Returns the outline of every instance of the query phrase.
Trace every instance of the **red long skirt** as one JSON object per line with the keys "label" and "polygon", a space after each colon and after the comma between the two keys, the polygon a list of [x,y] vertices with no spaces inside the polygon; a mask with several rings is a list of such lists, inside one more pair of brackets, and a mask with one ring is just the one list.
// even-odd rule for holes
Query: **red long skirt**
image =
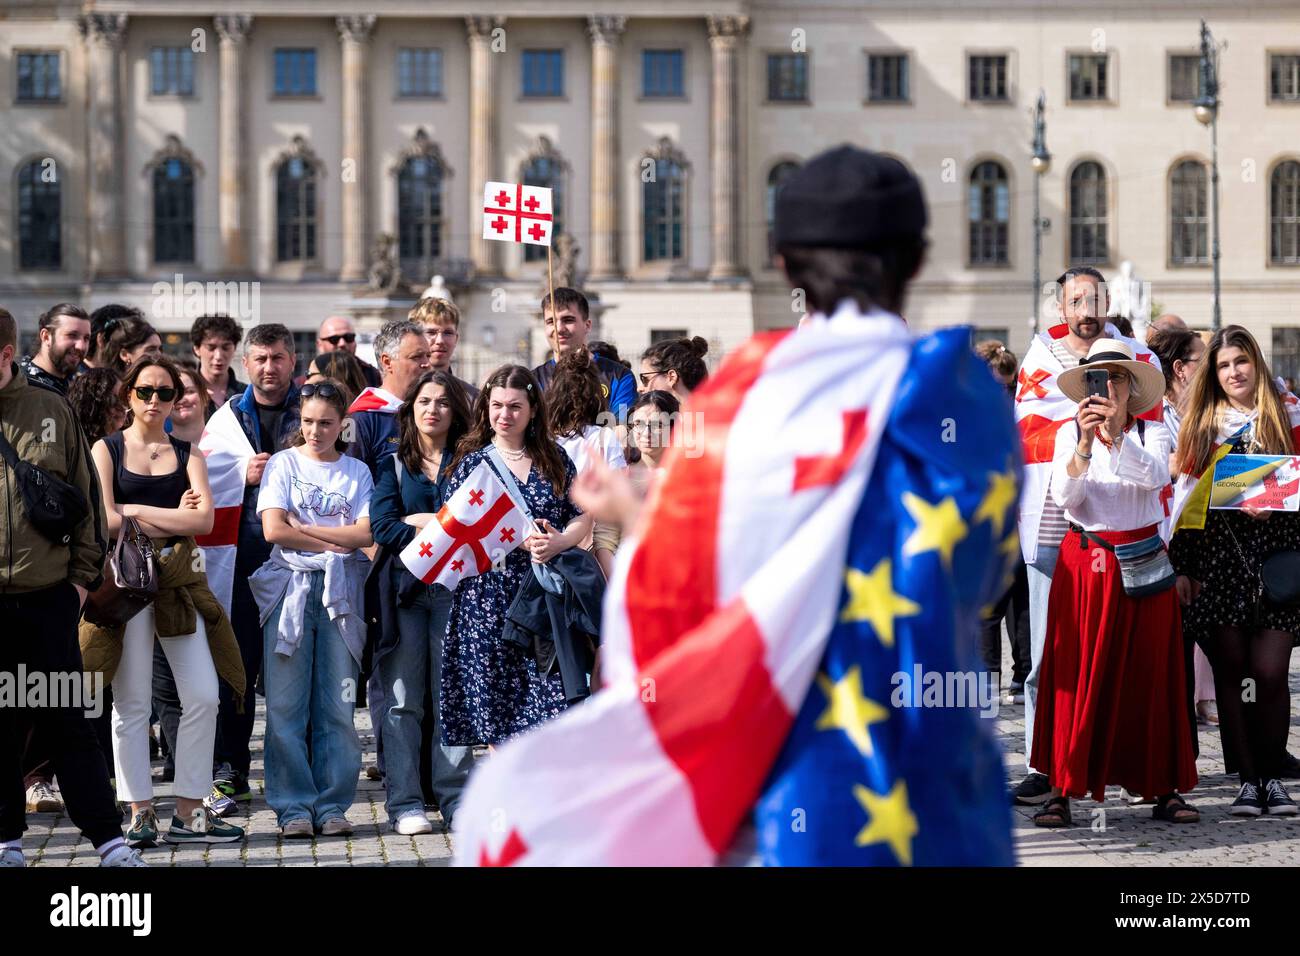
{"label": "red long skirt", "polygon": [[[1116,555],[1084,539],[1072,529],[1062,543],[1050,591],[1046,641],[1041,665],[1031,764],[1069,797],[1088,795],[1101,802],[1108,783],[1148,798],[1193,788],[1197,781],[1186,703],[1180,609],[1175,588],[1142,598],[1131,598],[1124,594]],[[1156,531],[1155,526],[1137,531],[1096,533],[1111,545],[1141,540]]]}

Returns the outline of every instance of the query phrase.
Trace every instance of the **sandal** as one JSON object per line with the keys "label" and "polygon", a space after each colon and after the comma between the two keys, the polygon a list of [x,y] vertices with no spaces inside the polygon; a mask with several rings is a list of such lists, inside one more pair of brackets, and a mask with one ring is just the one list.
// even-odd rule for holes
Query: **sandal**
{"label": "sandal", "polygon": [[1072,826],[1071,812],[1068,798],[1060,795],[1049,799],[1042,809],[1034,814],[1033,818],[1034,824],[1041,827],[1056,828]]}
{"label": "sandal", "polygon": [[1196,823],[1200,821],[1200,815],[1198,810],[1187,803],[1183,797],[1176,792],[1158,798],[1152,812],[1153,819],[1179,824]]}

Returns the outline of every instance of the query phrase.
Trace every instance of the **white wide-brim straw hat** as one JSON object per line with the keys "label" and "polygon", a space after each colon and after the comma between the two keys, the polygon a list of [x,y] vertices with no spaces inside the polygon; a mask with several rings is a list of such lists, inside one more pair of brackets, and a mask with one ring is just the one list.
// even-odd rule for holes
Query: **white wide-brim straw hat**
{"label": "white wide-brim straw hat", "polygon": [[1104,338],[1095,341],[1090,348],[1088,355],[1079,366],[1062,372],[1057,378],[1061,392],[1077,404],[1087,395],[1085,374],[1090,368],[1124,369],[1130,376],[1129,413],[1135,416],[1143,414],[1162,400],[1165,390],[1164,374],[1151,363],[1136,360],[1130,346],[1119,340]]}

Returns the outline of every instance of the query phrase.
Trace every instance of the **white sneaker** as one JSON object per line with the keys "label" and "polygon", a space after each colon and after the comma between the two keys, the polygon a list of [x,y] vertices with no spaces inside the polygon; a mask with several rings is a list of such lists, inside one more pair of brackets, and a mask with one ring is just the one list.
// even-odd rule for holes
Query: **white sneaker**
{"label": "white sneaker", "polygon": [[432,824],[422,811],[408,811],[399,816],[394,826],[395,831],[401,835],[411,835],[428,834],[433,832]]}
{"label": "white sneaker", "polygon": [[26,790],[26,809],[28,813],[64,812],[64,803],[53,788],[43,781],[38,781]]}
{"label": "white sneaker", "polygon": [[26,867],[26,862],[21,849],[7,847],[0,850],[0,868],[21,868]]}
{"label": "white sneaker", "polygon": [[143,859],[139,850],[130,848],[124,844],[117,847],[106,856],[101,859],[100,867],[146,867],[150,866]]}

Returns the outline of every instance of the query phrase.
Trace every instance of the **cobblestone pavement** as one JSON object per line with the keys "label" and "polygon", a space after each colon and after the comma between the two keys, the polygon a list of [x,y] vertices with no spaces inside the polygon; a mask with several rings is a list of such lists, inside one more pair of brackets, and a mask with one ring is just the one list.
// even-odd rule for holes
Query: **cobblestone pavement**
{"label": "cobblestone pavement", "polygon": [[[1201,784],[1187,796],[1202,812],[1198,825],[1173,825],[1152,820],[1150,806],[1129,806],[1112,787],[1104,804],[1082,799],[1073,802],[1074,828],[1047,831],[1033,826],[1031,808],[1015,808],[1013,818],[1018,860],[1024,866],[1123,866],[1294,865],[1300,862],[1300,817],[1231,818],[1226,811],[1236,792],[1236,778],[1224,775],[1219,730],[1200,726],[1201,755],[1197,763]],[[202,848],[161,846],[144,852],[153,866],[447,866],[452,858],[452,837],[438,833],[414,837],[400,837],[387,826],[382,783],[361,778],[356,801],[347,815],[355,830],[351,839],[318,837],[313,841],[282,841],[263,795],[261,743],[264,715],[260,700],[254,739],[253,802],[243,805],[230,820],[247,828],[249,838],[243,843]],[[41,866],[93,866],[98,860],[90,844],[80,838],[64,814],[30,814],[23,847],[29,862]],[[1008,788],[1023,777],[1023,705],[1002,705],[996,727],[1005,752]],[[1292,716],[1289,750],[1300,756],[1300,655],[1291,672]],[[170,785],[160,782],[161,761],[155,761],[155,785],[161,824],[169,823],[173,804]],[[373,763],[374,741],[367,712],[361,709],[356,715],[367,764]],[[1290,781],[1295,795],[1300,798],[1300,783]],[[438,814],[429,815],[438,826]]]}

